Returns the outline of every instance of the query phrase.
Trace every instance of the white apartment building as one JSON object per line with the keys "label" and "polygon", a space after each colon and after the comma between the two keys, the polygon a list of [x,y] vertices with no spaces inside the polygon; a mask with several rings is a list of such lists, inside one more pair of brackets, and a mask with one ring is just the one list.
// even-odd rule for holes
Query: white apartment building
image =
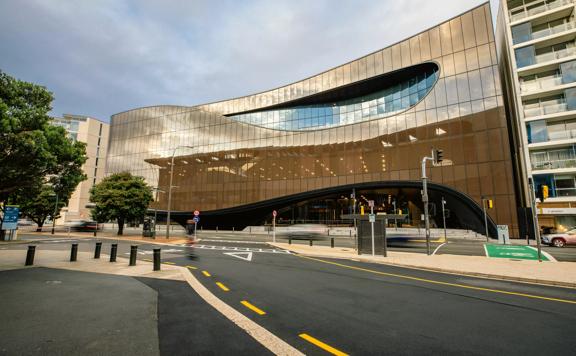
{"label": "white apartment building", "polygon": [[538,218],[540,226],[545,231],[552,229],[563,231],[576,225],[576,25],[574,0],[501,0],[497,26],[497,32],[501,71],[510,124],[514,153],[516,162],[515,173],[522,184],[517,188],[517,195],[521,198],[520,206],[529,207],[527,178],[532,177],[536,188],[541,185],[548,185],[551,197],[543,202],[538,202]]}
{"label": "white apartment building", "polygon": [[53,123],[55,125],[64,127],[68,133],[70,138],[86,143],[87,160],[83,166],[83,171],[87,175],[87,179],[80,183],[71,197],[67,208],[64,208],[61,213],[63,222],[74,220],[90,220],[90,209],[85,208],[89,201],[90,193],[90,189],[96,184],[105,176],[106,166],[106,157],[108,148],[109,128],[109,124],[86,116],[64,114],[62,118],[54,118]]}

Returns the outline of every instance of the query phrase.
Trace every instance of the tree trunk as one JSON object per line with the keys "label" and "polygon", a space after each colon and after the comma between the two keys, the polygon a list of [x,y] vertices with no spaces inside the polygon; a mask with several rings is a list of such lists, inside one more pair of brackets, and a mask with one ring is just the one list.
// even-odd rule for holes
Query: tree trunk
{"label": "tree trunk", "polygon": [[117,235],[123,235],[124,221],[124,219],[122,218],[118,218],[118,230]]}
{"label": "tree trunk", "polygon": [[37,223],[37,227],[36,232],[41,232],[42,230],[42,226],[43,228],[44,221],[43,221],[39,223]]}

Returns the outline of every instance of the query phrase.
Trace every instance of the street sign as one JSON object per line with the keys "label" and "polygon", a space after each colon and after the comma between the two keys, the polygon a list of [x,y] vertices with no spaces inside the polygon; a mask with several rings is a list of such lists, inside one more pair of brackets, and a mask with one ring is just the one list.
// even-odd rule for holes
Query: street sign
{"label": "street sign", "polygon": [[2,227],[3,230],[15,230],[17,229],[19,213],[19,208],[15,206],[6,206],[5,209]]}
{"label": "street sign", "polygon": [[275,209],[272,213],[273,217],[276,217],[277,216],[277,212]]}
{"label": "street sign", "polygon": [[195,222],[193,223],[198,223],[200,220],[199,216],[195,216],[192,220]]}
{"label": "street sign", "polygon": [[[534,260],[538,260],[538,251],[530,246],[512,245],[507,245],[485,244],[485,249],[487,257],[517,259]],[[550,261],[545,254],[542,255],[542,261]]]}
{"label": "street sign", "polygon": [[194,216],[199,216],[200,214],[201,213],[197,210],[194,211]]}
{"label": "street sign", "polygon": [[374,214],[369,214],[369,222],[373,223],[374,222],[376,221],[376,215]]}
{"label": "street sign", "polygon": [[498,242],[502,244],[508,244],[510,243],[509,238],[509,232],[508,225],[497,225],[498,238]]}

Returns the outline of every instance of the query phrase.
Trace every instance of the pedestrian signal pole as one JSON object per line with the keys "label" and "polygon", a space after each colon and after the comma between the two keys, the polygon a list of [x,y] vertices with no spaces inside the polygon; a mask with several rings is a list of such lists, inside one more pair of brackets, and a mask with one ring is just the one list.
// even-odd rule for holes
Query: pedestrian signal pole
{"label": "pedestrian signal pole", "polygon": [[429,213],[428,209],[429,201],[427,190],[426,162],[427,161],[432,161],[434,165],[439,165],[443,160],[443,150],[432,148],[432,157],[422,157],[422,181],[423,185],[422,196],[423,204],[425,219],[425,229],[426,239],[427,255],[431,255],[430,236],[430,228]]}

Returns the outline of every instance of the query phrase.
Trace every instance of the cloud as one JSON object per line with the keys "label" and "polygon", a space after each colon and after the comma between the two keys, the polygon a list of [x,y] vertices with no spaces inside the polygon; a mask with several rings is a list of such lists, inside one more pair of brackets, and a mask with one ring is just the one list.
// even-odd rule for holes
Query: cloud
{"label": "cloud", "polygon": [[68,113],[83,114],[107,120],[111,114],[137,107],[164,104],[192,105],[232,98],[270,89],[296,81],[349,61],[408,37],[481,3],[477,0],[448,1],[404,0],[311,1],[297,0],[265,1],[138,1],[118,0],[76,1],[21,0],[0,2],[0,69],[21,79],[46,85],[55,95],[53,115]]}

